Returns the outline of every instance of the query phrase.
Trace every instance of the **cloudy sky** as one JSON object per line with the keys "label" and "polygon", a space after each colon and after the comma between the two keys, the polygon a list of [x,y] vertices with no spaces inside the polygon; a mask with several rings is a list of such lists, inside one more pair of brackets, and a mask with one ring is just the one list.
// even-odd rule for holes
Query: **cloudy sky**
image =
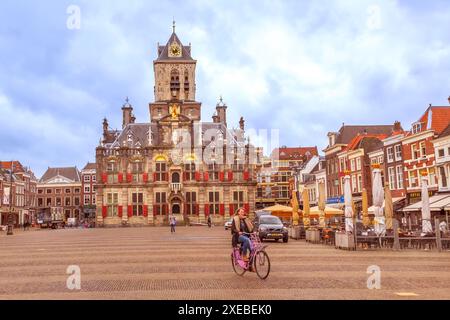
{"label": "cloudy sky", "polygon": [[[39,178],[48,166],[77,166],[81,168],[89,161],[95,161],[95,150],[101,135],[101,123],[104,116],[108,118],[112,127],[121,127],[121,107],[126,96],[130,97],[138,122],[149,122],[148,103],[154,100],[152,60],[156,58],[157,42],[166,43],[172,31],[172,17],[176,19],[177,33],[184,44],[192,43],[192,55],[197,61],[197,99],[203,103],[203,118],[209,121],[219,96],[223,96],[228,105],[229,123],[237,125],[240,116],[245,117],[247,128],[280,129],[280,144],[290,146],[315,145],[322,149],[327,145],[326,132],[338,130],[341,124],[389,124],[399,119],[407,129],[429,105],[448,105],[447,98],[450,94],[450,4],[447,0],[294,1],[212,1],[208,0],[188,1],[109,0],[61,1],[1,0],[0,5],[0,160],[16,159],[30,166]],[[68,8],[77,5],[81,13],[80,29],[67,28],[73,16]]]}

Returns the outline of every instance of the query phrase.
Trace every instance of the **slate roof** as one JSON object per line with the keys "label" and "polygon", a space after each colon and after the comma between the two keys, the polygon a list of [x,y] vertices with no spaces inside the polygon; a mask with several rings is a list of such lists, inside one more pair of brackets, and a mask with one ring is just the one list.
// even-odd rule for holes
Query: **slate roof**
{"label": "slate roof", "polygon": [[301,157],[306,156],[309,154],[310,157],[314,156],[318,156],[318,153],[317,146],[313,147],[286,147],[276,148],[272,151],[271,158],[274,158],[277,154],[279,160],[301,160]]}
{"label": "slate roof", "polygon": [[335,144],[349,144],[352,139],[360,133],[375,134],[375,135],[379,134],[390,135],[394,129],[394,125],[343,125],[340,129],[336,138]]}
{"label": "slate roof", "polygon": [[[189,46],[183,46],[181,42],[175,32],[173,32],[166,45],[164,46],[159,46],[158,49],[158,57],[155,61],[168,60],[183,61],[190,60],[195,61],[191,56],[191,47]],[[169,51],[170,45],[174,42],[176,42],[182,49],[182,53],[181,57],[169,57]]]}
{"label": "slate roof", "polygon": [[80,174],[77,168],[75,167],[70,167],[52,168],[50,168],[50,166],[38,182],[44,183],[49,180],[57,176],[62,176],[66,178],[75,182],[80,182]]}

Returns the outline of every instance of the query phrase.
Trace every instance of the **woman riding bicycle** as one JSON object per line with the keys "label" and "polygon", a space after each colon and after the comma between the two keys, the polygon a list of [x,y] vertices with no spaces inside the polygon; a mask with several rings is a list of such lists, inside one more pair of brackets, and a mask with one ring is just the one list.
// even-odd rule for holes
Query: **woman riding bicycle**
{"label": "woman riding bicycle", "polygon": [[245,262],[249,261],[250,249],[250,240],[247,234],[253,232],[254,227],[250,220],[246,217],[246,213],[244,208],[238,208],[233,219],[231,230],[232,230],[232,244],[233,248],[237,247],[238,243],[242,243],[242,255]]}

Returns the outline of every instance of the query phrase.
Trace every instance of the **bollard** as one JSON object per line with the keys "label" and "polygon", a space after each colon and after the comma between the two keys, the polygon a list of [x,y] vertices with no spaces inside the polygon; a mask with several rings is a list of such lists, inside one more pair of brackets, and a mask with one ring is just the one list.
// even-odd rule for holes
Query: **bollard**
{"label": "bollard", "polygon": [[435,228],[436,242],[438,251],[440,252],[442,251],[442,247],[441,236],[439,226],[439,218],[437,217],[435,217]]}

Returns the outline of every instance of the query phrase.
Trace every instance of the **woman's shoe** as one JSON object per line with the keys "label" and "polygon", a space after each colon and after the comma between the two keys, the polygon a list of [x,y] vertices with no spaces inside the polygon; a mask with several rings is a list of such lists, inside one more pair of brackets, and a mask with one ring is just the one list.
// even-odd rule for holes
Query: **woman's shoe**
{"label": "woman's shoe", "polygon": [[249,254],[248,256],[247,254],[243,256],[243,260],[244,262],[248,262],[249,260]]}

